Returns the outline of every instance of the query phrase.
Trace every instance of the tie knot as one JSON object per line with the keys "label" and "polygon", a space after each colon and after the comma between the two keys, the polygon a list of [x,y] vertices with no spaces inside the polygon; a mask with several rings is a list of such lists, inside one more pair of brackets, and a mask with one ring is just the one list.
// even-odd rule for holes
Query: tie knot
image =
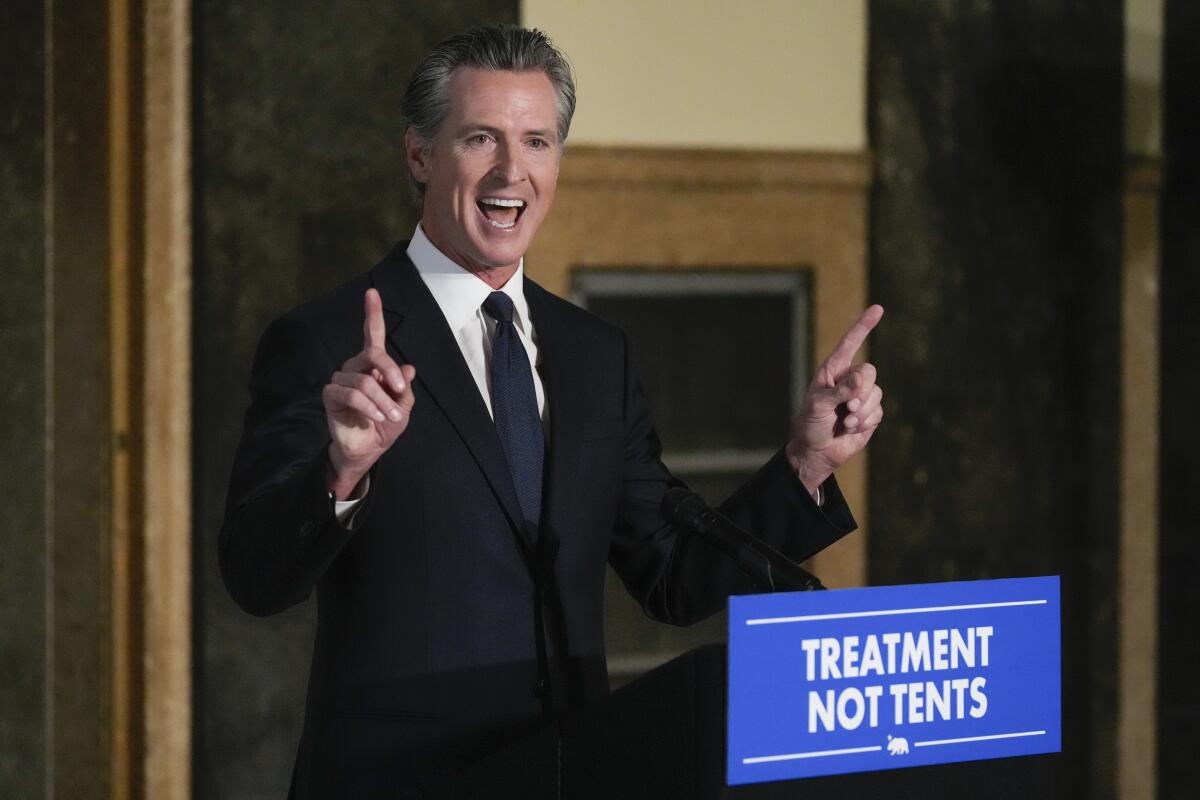
{"label": "tie knot", "polygon": [[486,313],[498,322],[505,323],[511,323],[513,318],[514,308],[512,300],[503,292],[494,290],[484,302],[482,307]]}

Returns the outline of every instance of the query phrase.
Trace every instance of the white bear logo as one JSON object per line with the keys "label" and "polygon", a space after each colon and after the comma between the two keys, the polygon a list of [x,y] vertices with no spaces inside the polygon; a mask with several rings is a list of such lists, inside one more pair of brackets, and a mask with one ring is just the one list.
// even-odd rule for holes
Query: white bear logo
{"label": "white bear logo", "polygon": [[887,748],[890,756],[909,754],[909,744],[905,738],[901,737],[894,738],[889,734]]}

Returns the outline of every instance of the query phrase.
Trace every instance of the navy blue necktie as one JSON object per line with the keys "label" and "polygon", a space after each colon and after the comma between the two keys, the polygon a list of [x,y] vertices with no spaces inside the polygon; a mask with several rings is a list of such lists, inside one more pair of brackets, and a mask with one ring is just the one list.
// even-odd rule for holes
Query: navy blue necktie
{"label": "navy blue necktie", "polygon": [[540,519],[543,477],[544,438],[529,358],[513,323],[513,302],[505,293],[496,290],[484,301],[482,309],[498,323],[491,348],[491,393],[494,422],[508,463],[522,513],[526,522],[536,535]]}

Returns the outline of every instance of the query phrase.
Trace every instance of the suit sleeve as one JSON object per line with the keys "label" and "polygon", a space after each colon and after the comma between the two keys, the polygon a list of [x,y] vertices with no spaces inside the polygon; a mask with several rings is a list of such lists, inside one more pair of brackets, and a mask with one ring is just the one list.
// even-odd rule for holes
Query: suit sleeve
{"label": "suit sleeve", "polygon": [[[326,484],[329,435],[320,391],[336,368],[318,337],[302,321],[286,317],[271,324],[258,345],[250,380],[251,398],[230,481],[225,517],[219,536],[219,561],[223,579],[233,599],[247,612],[258,615],[274,614],[306,599],[353,532],[338,523]],[[355,519],[363,519],[372,495],[368,493]]]}
{"label": "suit sleeve", "polygon": [[[678,625],[694,624],[723,608],[728,595],[753,593],[758,590],[733,562],[707,544],[683,535],[664,521],[659,507],[667,489],[683,485],[661,462],[661,444],[626,345],[624,410],[625,434],[624,474],[621,500],[608,559],[630,592],[652,618]],[[743,529],[754,534],[798,562],[807,559],[857,527],[834,478],[824,483],[825,501],[821,508],[802,486],[781,449],[753,477],[720,505],[718,510]]]}

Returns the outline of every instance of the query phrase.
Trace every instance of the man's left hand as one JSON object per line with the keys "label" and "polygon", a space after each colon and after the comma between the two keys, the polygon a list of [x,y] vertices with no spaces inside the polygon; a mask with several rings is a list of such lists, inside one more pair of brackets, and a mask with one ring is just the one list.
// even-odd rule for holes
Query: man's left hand
{"label": "man's left hand", "polygon": [[868,363],[853,365],[853,359],[869,334],[882,318],[884,311],[880,305],[869,306],[844,335],[832,353],[818,369],[805,395],[801,411],[793,421],[791,439],[784,449],[792,467],[809,493],[815,495],[818,487],[838,468],[864,447],[882,420],[882,391],[876,383],[876,368]]}

